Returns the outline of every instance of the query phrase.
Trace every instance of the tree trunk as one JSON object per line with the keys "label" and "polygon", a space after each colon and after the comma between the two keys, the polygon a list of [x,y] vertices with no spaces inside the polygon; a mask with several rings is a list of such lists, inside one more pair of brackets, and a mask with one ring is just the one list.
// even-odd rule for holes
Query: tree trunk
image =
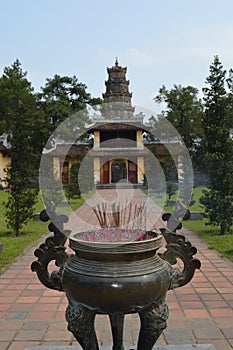
{"label": "tree trunk", "polygon": [[225,233],[225,224],[223,223],[221,223],[221,224],[220,228],[221,227],[220,231],[220,235],[224,235]]}

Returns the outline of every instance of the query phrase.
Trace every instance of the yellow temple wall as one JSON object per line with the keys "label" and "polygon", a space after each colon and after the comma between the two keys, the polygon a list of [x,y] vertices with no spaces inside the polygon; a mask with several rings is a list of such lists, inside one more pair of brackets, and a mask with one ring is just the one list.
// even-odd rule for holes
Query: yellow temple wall
{"label": "yellow temple wall", "polygon": [[6,175],[7,175],[5,171],[4,171],[10,163],[11,160],[9,156],[3,156],[2,152],[1,154],[0,152],[0,176],[2,187],[6,187],[7,186],[6,181]]}

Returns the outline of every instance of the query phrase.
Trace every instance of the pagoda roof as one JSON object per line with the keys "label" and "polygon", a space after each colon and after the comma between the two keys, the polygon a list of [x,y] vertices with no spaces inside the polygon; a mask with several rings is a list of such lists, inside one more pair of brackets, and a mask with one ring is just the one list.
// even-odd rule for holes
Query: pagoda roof
{"label": "pagoda roof", "polygon": [[95,130],[138,130],[142,129],[144,131],[149,132],[149,128],[143,122],[135,120],[131,119],[133,120],[123,120],[125,121],[119,120],[112,120],[106,121],[108,120],[101,121],[97,121],[92,124],[87,126],[85,130],[89,133],[91,133]]}

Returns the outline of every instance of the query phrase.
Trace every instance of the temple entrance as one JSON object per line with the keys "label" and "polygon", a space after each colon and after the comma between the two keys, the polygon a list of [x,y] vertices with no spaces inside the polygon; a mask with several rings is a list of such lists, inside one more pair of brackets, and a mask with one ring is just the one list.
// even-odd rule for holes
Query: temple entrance
{"label": "temple entrance", "polygon": [[127,180],[127,171],[126,162],[123,160],[114,160],[111,166],[111,181],[112,183],[116,183],[122,180]]}

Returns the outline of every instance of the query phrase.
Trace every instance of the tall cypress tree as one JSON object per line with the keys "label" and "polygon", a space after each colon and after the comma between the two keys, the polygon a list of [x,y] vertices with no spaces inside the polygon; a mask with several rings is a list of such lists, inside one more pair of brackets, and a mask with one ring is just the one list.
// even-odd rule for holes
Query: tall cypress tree
{"label": "tall cypress tree", "polygon": [[36,200],[36,195],[38,190],[35,186],[36,164],[38,160],[38,156],[34,141],[36,136],[34,131],[33,125],[35,125],[35,114],[37,113],[35,97],[30,83],[26,77],[27,73],[22,70],[20,62],[16,60],[11,67],[5,67],[3,75],[0,80],[0,100],[4,102],[2,104],[1,115],[6,124],[8,133],[8,139],[11,145],[11,163],[7,171],[7,181],[10,187],[10,190],[7,202],[5,203],[6,209],[6,217],[8,226],[14,230],[17,237],[21,228],[33,214],[33,206]]}
{"label": "tall cypress tree", "polygon": [[230,136],[229,117],[229,95],[226,90],[225,86],[226,82],[226,73],[217,55],[210,67],[210,73],[205,82],[210,86],[203,89],[205,106],[203,121],[204,137],[203,141],[206,158],[206,166],[209,177],[209,181],[208,190],[204,192],[201,202],[204,206],[210,223],[216,226],[220,226],[220,234],[225,234],[231,227],[233,223],[233,141]]}

